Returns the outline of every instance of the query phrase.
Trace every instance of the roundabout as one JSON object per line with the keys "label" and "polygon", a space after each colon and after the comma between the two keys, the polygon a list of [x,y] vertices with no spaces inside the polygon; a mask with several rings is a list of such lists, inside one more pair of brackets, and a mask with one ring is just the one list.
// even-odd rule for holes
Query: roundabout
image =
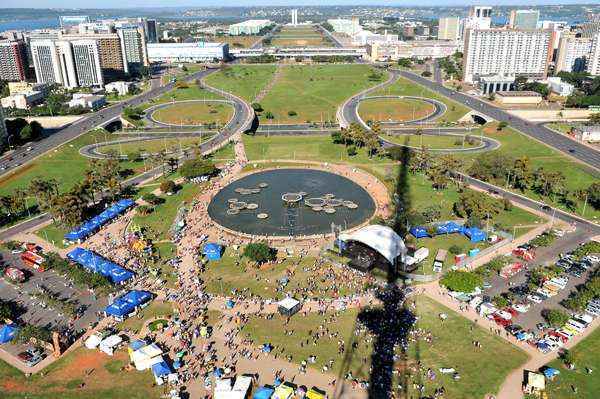
{"label": "roundabout", "polygon": [[[500,143],[496,140],[485,136],[470,136],[464,132],[456,133],[434,129],[430,131],[425,131],[421,134],[417,135],[411,132],[390,131],[383,135],[378,136],[384,147],[391,147],[400,146],[410,148],[416,150],[422,150],[421,142],[425,146],[428,151],[442,153],[459,153],[492,151],[500,147]],[[467,136],[469,136],[472,144],[466,142]]]}
{"label": "roundabout", "polygon": [[147,109],[145,117],[148,124],[160,127],[205,127],[216,123],[222,125],[227,124],[232,118],[234,114],[233,103],[227,100],[212,99],[210,100],[187,100],[158,104]]}
{"label": "roundabout", "polygon": [[[277,169],[252,173],[234,181],[220,190],[212,199],[208,207],[208,214],[213,222],[225,229],[237,233],[256,236],[281,237],[314,235],[331,233],[332,223],[344,230],[358,226],[369,220],[375,212],[376,204],[370,194],[362,187],[346,177],[330,172],[314,169]],[[260,183],[267,183],[264,187],[260,188]],[[241,203],[246,206],[237,206]]]}
{"label": "roundabout", "polygon": [[[410,96],[370,96],[361,98],[357,108],[357,112],[360,118],[364,120],[376,120],[384,124],[422,124],[432,122],[443,115],[446,111],[446,105],[440,101],[430,98]],[[384,114],[388,115],[387,121],[380,117]]]}

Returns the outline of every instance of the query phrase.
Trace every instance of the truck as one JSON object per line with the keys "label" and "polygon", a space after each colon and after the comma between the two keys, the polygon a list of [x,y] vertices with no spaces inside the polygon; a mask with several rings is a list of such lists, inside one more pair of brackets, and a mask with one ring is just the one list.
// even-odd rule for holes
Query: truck
{"label": "truck", "polygon": [[428,248],[424,247],[422,247],[417,250],[416,250],[412,256],[407,256],[406,259],[406,264],[410,266],[418,263],[422,261],[428,257],[429,256],[429,252]]}
{"label": "truck", "polygon": [[30,250],[21,253],[21,259],[26,265],[31,267],[41,272],[45,271],[45,258],[41,256],[41,255]]}
{"label": "truck", "polygon": [[4,272],[5,277],[14,282],[23,283],[26,279],[26,277],[23,271],[17,268],[13,267],[7,267]]}
{"label": "truck", "polygon": [[446,258],[447,256],[447,251],[443,249],[439,249],[436,254],[433,264],[433,270],[436,274],[437,273],[441,272]]}

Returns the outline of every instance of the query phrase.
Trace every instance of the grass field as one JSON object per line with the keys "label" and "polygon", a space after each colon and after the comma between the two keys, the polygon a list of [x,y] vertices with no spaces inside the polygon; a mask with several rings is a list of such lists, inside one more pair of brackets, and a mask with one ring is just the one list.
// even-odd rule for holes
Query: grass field
{"label": "grass field", "polygon": [[203,89],[193,82],[187,82],[188,87],[182,88],[176,88],[155,99],[154,99],[140,106],[145,109],[153,105],[177,101],[204,99],[223,99],[218,95]]}
{"label": "grass field", "polygon": [[322,33],[312,26],[298,26],[294,27],[290,26],[284,26],[281,30],[272,37],[271,42],[268,46],[285,47],[329,47],[334,45],[322,35]]}
{"label": "grass field", "polygon": [[262,89],[266,87],[270,80],[272,79],[276,69],[275,65],[232,65],[222,70],[209,75],[206,79],[207,84],[234,94],[250,102],[259,94]]}
{"label": "grass field", "polygon": [[168,302],[154,300],[145,308],[139,311],[137,315],[128,318],[118,324],[118,328],[121,330],[127,329],[139,332],[146,321],[158,317],[169,316],[173,314],[173,305]]}
{"label": "grass field", "polygon": [[[351,95],[385,80],[385,75],[378,81],[370,81],[369,76],[372,72],[372,68],[367,65],[318,65],[304,66],[289,66],[283,67],[282,73],[271,90],[260,103],[264,111],[260,117],[261,123],[302,123],[322,121],[335,121],[337,108]],[[266,119],[266,112],[271,112],[275,119]],[[289,115],[293,111],[297,115]]]}
{"label": "grass field", "polygon": [[257,41],[261,38],[261,36],[255,35],[232,36],[226,35],[219,35],[217,36],[208,36],[199,39],[203,41],[225,43],[229,43],[230,49],[243,48],[249,48]]}
{"label": "grass field", "polygon": [[64,235],[69,232],[69,229],[64,228],[52,223],[35,232],[36,235],[59,248],[67,248],[63,243]]}
{"label": "grass field", "polygon": [[216,123],[220,125],[224,125],[230,120],[233,115],[234,110],[229,104],[219,103],[211,103],[193,102],[191,103],[185,103],[175,104],[158,109],[152,113],[152,117],[156,120],[163,123],[187,125],[206,125]]}
{"label": "grass field", "polygon": [[[49,152],[13,171],[8,173],[0,178],[0,195],[8,194],[18,188],[26,188],[31,180],[37,177],[44,179],[55,178],[59,183],[60,190],[66,190],[70,188],[82,178],[89,162],[89,159],[79,154],[79,149],[85,145],[111,140],[115,137],[104,131],[95,131],[86,133],[70,142],[60,146]],[[130,168],[137,172],[143,170],[143,164],[140,162],[132,162],[127,161],[119,163],[123,169]]]}
{"label": "grass field", "polygon": [[[471,330],[471,322],[448,309],[425,297],[419,297],[417,303],[418,327],[431,332],[433,339],[431,343],[419,338],[418,344],[410,343],[407,355],[407,365],[403,365],[401,361],[397,363],[400,371],[420,360],[423,370],[430,368],[436,372],[437,377],[434,381],[423,378],[421,382],[425,387],[424,395],[433,395],[433,390],[441,386],[445,386],[447,398],[483,398],[486,393],[495,393],[508,373],[527,359],[525,353],[499,338],[476,326]],[[358,345],[350,358],[348,370],[356,377],[367,380],[372,347],[370,334],[352,337],[358,310],[348,310],[335,315],[330,313],[323,316],[312,313],[305,317],[298,315],[294,316],[287,325],[283,325],[285,318],[278,315],[269,320],[253,317],[242,332],[250,335],[257,345],[268,342],[275,346],[275,352],[283,351],[283,356],[291,355],[293,362],[299,363],[314,354],[317,358],[314,367],[319,369],[331,359],[335,360],[331,372],[336,375],[340,370],[343,356],[338,353],[337,340],[344,339],[347,349],[354,339]],[[328,329],[331,338],[327,335],[320,338],[316,346],[311,343],[302,346],[300,337],[307,337],[309,332],[320,331],[320,325]],[[450,375],[441,375],[438,370],[442,367],[454,367],[460,374],[461,380],[453,381]],[[482,349],[475,349],[472,343],[475,339],[482,343]],[[438,315],[445,312],[449,317],[442,324]],[[408,387],[410,395],[416,395],[412,383]],[[294,330],[294,336],[285,335],[284,330]],[[422,379],[415,376],[410,378],[411,383]]]}
{"label": "grass field", "polygon": [[365,121],[398,122],[414,120],[423,118],[433,113],[436,109],[432,104],[422,101],[411,99],[390,98],[388,99],[370,99],[362,101],[359,106],[359,113],[361,118]]}
{"label": "grass field", "polygon": [[546,125],[546,128],[547,127],[560,132],[566,134],[570,133],[572,128],[574,127],[574,124],[562,122],[554,122]]}
{"label": "grass field", "polygon": [[[165,201],[161,204],[155,206],[153,212],[145,216],[137,214],[133,217],[133,222],[140,226],[145,228],[154,233],[149,236],[155,240],[163,240],[169,238],[169,230],[175,218],[178,209],[185,204],[189,204],[196,194],[200,193],[201,186],[195,184],[187,183],[182,186],[180,190],[170,196],[159,194]],[[154,191],[157,187],[153,186],[148,186],[139,191],[141,196],[145,193]]]}
{"label": "grass field", "polygon": [[[550,399],[564,399],[576,397],[583,399],[593,399],[597,398],[600,391],[600,380],[595,373],[600,369],[600,358],[598,355],[598,348],[600,345],[600,329],[596,329],[593,333],[570,350],[575,359],[575,370],[570,370],[564,367],[562,360],[555,360],[547,365],[560,370],[560,374],[552,381],[547,382],[546,391]],[[570,386],[576,387],[579,391],[576,395]],[[588,374],[585,368],[589,368],[593,370],[593,374]]]}
{"label": "grass field", "polygon": [[406,145],[412,147],[422,148],[424,146],[430,149],[450,149],[471,148],[481,145],[479,140],[473,144],[468,143],[466,140],[463,140],[464,136],[446,136],[424,135],[426,134],[418,135],[411,134],[405,135],[388,135],[384,134],[383,137],[390,142],[401,145]]}
{"label": "grass field", "polygon": [[468,108],[443,96],[433,92],[424,87],[403,78],[400,78],[395,84],[386,87],[370,94],[371,96],[384,95],[415,96],[430,98],[438,100],[444,103],[447,107],[447,112],[432,123],[438,123],[455,122],[470,111]]}
{"label": "grass field", "polygon": [[19,371],[6,363],[0,361],[0,398],[5,399],[60,399],[158,399],[162,393],[161,389],[153,387],[154,379],[150,371],[141,372],[135,371],[121,371],[129,362],[129,357],[125,350],[118,351],[111,357],[97,350],[89,350],[82,348],[78,348],[46,368],[43,375],[36,374],[27,378]]}
{"label": "grass field", "polygon": [[[220,295],[230,295],[233,289],[237,291],[236,295],[242,295],[246,297],[259,297],[265,299],[281,299],[288,293],[297,298],[333,298],[363,291],[370,278],[359,276],[349,270],[331,266],[324,265],[314,268],[315,258],[311,257],[300,257],[289,256],[281,263],[274,265],[269,265],[258,268],[247,265],[245,259],[240,259],[240,254],[228,247],[222,260],[209,262],[202,277],[206,284],[207,292]],[[280,282],[284,277],[289,280],[283,289]]]}
{"label": "grass field", "polygon": [[202,142],[200,137],[163,138],[163,139],[158,138],[154,140],[149,140],[118,144],[112,144],[99,147],[98,150],[103,153],[107,153],[113,151],[119,154],[126,154],[138,151],[145,153],[157,153],[164,150],[169,152],[178,151],[182,148],[192,148],[196,145],[206,141],[212,137],[212,135],[207,134],[206,137],[202,137]]}

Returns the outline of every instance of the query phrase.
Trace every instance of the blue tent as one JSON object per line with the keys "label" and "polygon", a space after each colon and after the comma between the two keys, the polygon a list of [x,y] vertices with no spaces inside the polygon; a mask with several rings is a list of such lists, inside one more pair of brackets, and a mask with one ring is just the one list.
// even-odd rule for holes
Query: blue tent
{"label": "blue tent", "polygon": [[226,305],[227,309],[231,309],[235,306],[235,302],[233,300],[229,299],[226,301]]}
{"label": "blue tent", "polygon": [[86,269],[93,272],[98,273],[108,278],[112,283],[119,284],[133,277],[134,273],[116,264],[89,250],[78,247],[67,254],[67,258],[72,261],[79,264]]}
{"label": "blue tent", "polygon": [[464,229],[464,235],[468,237],[469,238],[471,242],[476,242],[485,241],[487,238],[487,234],[483,231],[476,227],[472,227]]}
{"label": "blue tent", "polygon": [[167,363],[164,360],[160,362],[153,365],[152,366],[152,371],[156,378],[157,377],[162,377],[170,374],[173,372]]}
{"label": "blue tent", "polygon": [[266,386],[262,386],[264,387],[260,387],[255,393],[254,392],[253,399],[270,399],[274,392],[274,389],[271,388]]}
{"label": "blue tent", "polygon": [[7,324],[0,328],[0,344],[3,344],[8,342],[12,340],[16,335],[18,331],[18,329],[15,325],[9,324]]}
{"label": "blue tent", "polygon": [[112,205],[99,214],[63,236],[66,240],[73,241],[83,240],[100,229],[103,225],[117,217],[135,204],[134,200],[128,199],[123,199]]}
{"label": "blue tent", "polygon": [[420,226],[415,226],[411,228],[409,232],[416,238],[422,238],[429,237],[429,235],[424,227]]}
{"label": "blue tent", "polygon": [[150,292],[137,290],[133,290],[120,297],[116,298],[114,302],[105,308],[105,314],[121,318],[134,312],[138,306],[140,306],[148,302],[152,299],[152,295]]}
{"label": "blue tent", "polygon": [[135,351],[147,345],[147,344],[144,340],[138,339],[133,341],[129,344],[129,348],[133,351]]}
{"label": "blue tent", "polygon": [[206,245],[205,243],[203,250],[203,254],[210,260],[217,260],[221,259],[223,247],[221,245],[214,243],[207,243]]}
{"label": "blue tent", "polygon": [[560,372],[560,371],[554,368],[549,367],[545,369],[544,369],[543,373],[546,378],[551,379],[555,376],[561,373]]}
{"label": "blue tent", "polygon": [[454,222],[450,221],[439,225],[437,227],[436,234],[448,234],[457,233],[461,232],[461,226],[458,224]]}

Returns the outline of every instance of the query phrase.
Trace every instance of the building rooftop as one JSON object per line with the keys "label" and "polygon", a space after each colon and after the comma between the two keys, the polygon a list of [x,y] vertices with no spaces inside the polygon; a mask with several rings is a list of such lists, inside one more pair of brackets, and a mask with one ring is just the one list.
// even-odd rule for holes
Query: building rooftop
{"label": "building rooftop", "polygon": [[506,97],[540,97],[542,96],[538,93],[533,91],[498,91],[494,94],[501,96]]}
{"label": "building rooftop", "polygon": [[231,26],[260,26],[266,24],[270,24],[271,22],[270,20],[266,19],[250,19],[252,20],[247,20],[242,22],[230,25]]}
{"label": "building rooftop", "polygon": [[223,47],[226,43],[210,42],[195,42],[191,43],[148,43],[147,46],[149,49],[154,48],[190,48],[201,47],[205,48],[214,47]]}

